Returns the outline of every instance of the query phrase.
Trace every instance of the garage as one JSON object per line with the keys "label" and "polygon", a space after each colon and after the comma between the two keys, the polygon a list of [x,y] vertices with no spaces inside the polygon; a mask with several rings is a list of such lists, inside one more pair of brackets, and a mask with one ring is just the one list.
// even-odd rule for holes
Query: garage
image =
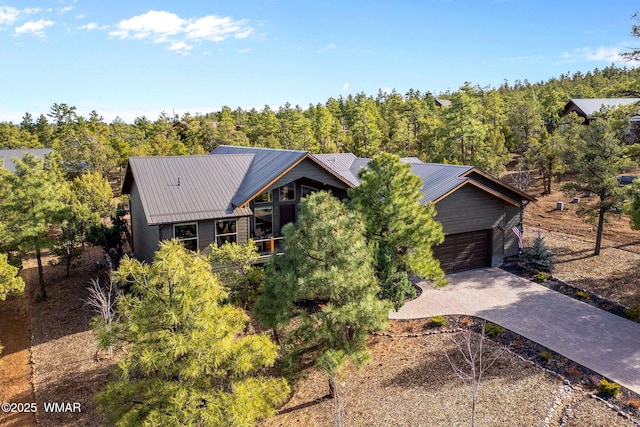
{"label": "garage", "polygon": [[491,229],[454,234],[446,235],[443,243],[438,246],[434,247],[434,255],[440,261],[442,269],[448,274],[468,270],[490,266]]}

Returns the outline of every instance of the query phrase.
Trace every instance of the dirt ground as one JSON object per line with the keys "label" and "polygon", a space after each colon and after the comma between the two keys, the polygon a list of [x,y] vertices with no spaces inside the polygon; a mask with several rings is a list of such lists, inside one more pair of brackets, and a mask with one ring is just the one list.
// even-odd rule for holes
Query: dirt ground
{"label": "dirt ground", "polygon": [[[538,200],[527,205],[524,215],[525,242],[531,244],[538,234],[544,236],[546,245],[556,256],[553,275],[573,285],[631,307],[640,308],[640,231],[632,230],[627,215],[609,214],[604,228],[601,254],[593,257],[596,235],[596,226],[581,219],[577,214],[578,208],[584,204],[595,203],[597,197],[584,197],[580,194],[565,194],[558,190],[559,185],[555,185],[551,194],[541,195],[540,185],[535,185],[529,190]],[[564,207],[562,211],[555,209],[558,201],[564,201]],[[574,197],[580,197],[579,203],[572,203]]]}
{"label": "dirt ground", "polygon": [[[84,254],[81,267],[73,271],[70,277],[65,277],[63,267],[53,267],[48,264],[49,258],[45,258],[45,274],[48,298],[36,303],[34,298],[37,282],[37,271],[35,259],[25,261],[22,274],[28,286],[23,297],[16,297],[0,302],[0,340],[6,348],[2,355],[0,366],[0,394],[2,402],[17,403],[37,403],[37,413],[0,413],[0,425],[13,427],[38,425],[43,426],[101,426],[102,418],[92,402],[93,395],[104,385],[111,371],[112,361],[96,358],[97,350],[92,332],[89,327],[89,321],[93,314],[81,300],[87,296],[88,279],[97,275],[96,261],[102,258],[101,249],[89,248]],[[65,404],[64,410],[46,410],[45,404]]]}
{"label": "dirt ground", "polygon": [[[29,285],[24,297],[12,297],[0,302],[0,340],[6,348],[0,360],[0,403],[37,403],[37,413],[0,413],[0,426],[99,426],[103,420],[92,402],[92,397],[108,380],[114,361],[99,357],[89,325],[92,312],[81,300],[86,297],[88,280],[98,274],[95,262],[102,257],[100,249],[89,249],[84,256],[82,266],[66,279],[63,269],[44,264],[49,298],[39,304],[32,299],[38,276],[34,260],[26,260],[22,274]],[[349,368],[339,382],[347,425],[437,426],[468,425],[470,412],[469,391],[454,374],[442,350],[452,350],[451,334],[403,337],[407,325],[391,322],[392,337],[376,336],[371,338],[372,361],[360,370]],[[612,217],[605,230],[602,255],[592,257],[595,228],[577,218],[575,212],[578,205],[569,202],[574,198],[558,192],[542,197],[535,185],[530,192],[539,199],[525,210],[525,238],[530,243],[539,231],[543,234],[550,249],[557,254],[554,275],[572,284],[640,309],[640,232],[630,230],[626,217]],[[602,402],[589,398],[589,390],[565,387],[561,379],[507,352],[489,373],[481,387],[478,405],[478,424],[496,426],[629,426],[631,422],[617,415]],[[311,369],[303,372],[291,398],[276,417],[265,422],[264,426],[334,426],[335,401],[317,401],[327,393],[327,382],[318,371]],[[80,404],[81,412],[44,412],[44,402]],[[565,211],[555,210],[557,201],[565,201]]]}

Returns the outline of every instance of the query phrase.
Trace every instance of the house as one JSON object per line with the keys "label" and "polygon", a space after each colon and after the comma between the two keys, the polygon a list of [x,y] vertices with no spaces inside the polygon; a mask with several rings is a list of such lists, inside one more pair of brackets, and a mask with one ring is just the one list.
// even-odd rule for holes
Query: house
{"label": "house", "polygon": [[435,101],[435,105],[438,107],[448,107],[451,105],[451,101],[446,99],[440,98],[436,98]]}
{"label": "house", "polygon": [[573,112],[586,119],[587,124],[592,119],[594,114],[598,112],[603,108],[614,108],[634,104],[640,102],[640,98],[601,98],[587,99],[575,98],[569,100],[565,106],[562,114],[563,116]]}
{"label": "house", "polygon": [[[123,194],[130,194],[131,229],[134,255],[140,259],[150,261],[161,240],[176,238],[183,241],[188,248],[205,251],[212,242],[222,244],[228,241],[243,243],[250,239],[256,240],[262,253],[269,253],[278,247],[282,226],[297,219],[301,199],[314,191],[327,190],[339,198],[346,198],[348,189],[359,184],[358,171],[370,161],[348,153],[316,155],[303,151],[242,147],[220,146],[208,156],[130,157],[123,185]],[[424,163],[415,157],[402,160],[411,164],[413,172],[423,179],[423,203],[433,202],[438,212],[436,219],[442,223],[446,241],[434,250],[446,272],[452,272],[501,264],[504,257],[518,252],[518,241],[511,228],[520,224],[523,206],[535,199],[472,167]]]}
{"label": "house", "polygon": [[51,153],[53,149],[47,148],[43,148],[35,149],[31,148],[29,149],[0,149],[0,167],[3,167],[9,170],[9,172],[14,173],[16,172],[15,164],[13,159],[16,158],[22,160],[25,154],[29,153],[39,158],[43,158]]}

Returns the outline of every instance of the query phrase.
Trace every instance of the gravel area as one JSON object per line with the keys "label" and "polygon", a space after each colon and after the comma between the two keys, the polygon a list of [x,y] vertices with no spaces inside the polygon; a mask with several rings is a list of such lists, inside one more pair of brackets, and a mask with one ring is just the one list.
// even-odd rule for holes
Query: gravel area
{"label": "gravel area", "polygon": [[[470,389],[462,385],[461,380],[456,376],[444,355],[444,350],[457,357],[452,341],[455,333],[424,335],[415,333],[420,326],[415,322],[391,322],[390,331],[393,337],[379,336],[371,338],[372,361],[359,370],[349,367],[338,383],[344,402],[346,425],[353,426],[457,426],[470,424],[471,404]],[[566,410],[588,393],[580,387],[565,386],[561,378],[509,352],[504,352],[499,360],[488,372],[480,387],[477,406],[477,421],[479,426],[550,426],[561,425],[562,418],[582,426],[592,425],[623,426],[634,425],[631,421],[618,417],[600,400],[581,404],[567,417]],[[326,378],[314,369],[307,369],[300,375],[293,396],[276,417],[264,422],[263,426],[335,426],[336,400],[322,400],[328,391]],[[607,420],[607,424],[599,424],[601,420]]]}

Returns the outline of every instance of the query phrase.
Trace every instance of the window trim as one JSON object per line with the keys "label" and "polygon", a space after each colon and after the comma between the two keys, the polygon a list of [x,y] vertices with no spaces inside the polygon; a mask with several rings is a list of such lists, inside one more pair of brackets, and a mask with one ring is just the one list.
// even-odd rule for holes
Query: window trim
{"label": "window trim", "polygon": [[272,237],[273,235],[273,227],[274,209],[272,204],[265,204],[263,205],[258,205],[254,206],[253,225],[253,230],[254,238],[256,233],[257,227],[256,220],[257,222],[258,216],[256,215],[256,211],[260,210],[262,211],[266,210],[270,210],[272,212],[270,213],[271,219],[271,233],[267,233],[266,235],[261,237],[261,238],[265,238]]}
{"label": "window trim", "polygon": [[[182,242],[191,241],[195,240],[196,244],[196,250],[200,249],[199,248],[199,227],[198,222],[190,222],[186,223],[181,223],[173,224],[173,237],[179,241]],[[195,229],[196,233],[195,237],[181,238],[177,237],[176,234],[176,227],[189,226],[191,225],[195,225]]]}
{"label": "window trim", "polygon": [[[304,197],[305,197],[315,192],[320,191],[317,188],[302,184],[301,187],[301,198]],[[305,188],[306,189],[312,190],[312,191],[305,195],[304,192]]]}
{"label": "window trim", "polygon": [[[262,193],[261,193],[253,199],[254,204],[259,205],[273,204],[273,197],[272,190],[267,190]],[[261,201],[257,199],[264,194],[268,194],[269,201]]]}
{"label": "window trim", "polygon": [[[295,202],[296,200],[296,183],[293,181],[291,182],[283,185],[278,188],[278,198],[279,202]],[[282,188],[291,185],[292,185],[293,189],[293,197],[290,199],[283,199],[282,194]]]}
{"label": "window trim", "polygon": [[[215,241],[218,246],[222,246],[222,245],[218,243],[218,238],[221,237],[231,236],[235,236],[234,242],[237,243],[238,241],[238,218],[230,218],[228,219],[216,219],[214,222],[214,227]],[[217,226],[218,222],[229,222],[231,221],[235,222],[235,232],[231,233],[220,233],[218,232],[218,228]]]}

